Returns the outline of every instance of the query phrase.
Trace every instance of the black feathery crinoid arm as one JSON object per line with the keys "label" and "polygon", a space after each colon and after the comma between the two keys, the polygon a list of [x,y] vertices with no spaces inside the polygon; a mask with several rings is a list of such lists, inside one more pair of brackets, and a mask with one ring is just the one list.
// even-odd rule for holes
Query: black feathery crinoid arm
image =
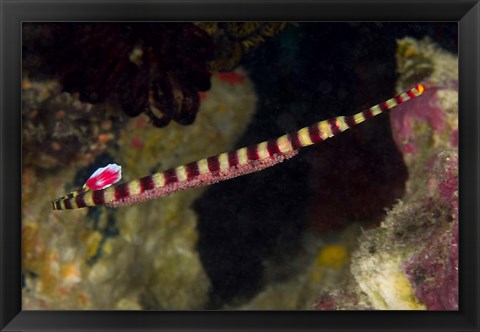
{"label": "black feathery crinoid arm", "polygon": [[65,91],[73,93],[78,92],[82,101],[93,103],[108,102],[120,108],[129,116],[136,116],[145,112],[156,127],[166,126],[173,120],[183,125],[188,125],[194,121],[199,108],[198,92],[209,90],[211,74],[209,63],[213,58],[213,43],[210,36],[203,30],[192,23],[66,23],[44,24],[37,32],[37,39],[30,41],[36,45],[24,45],[24,49],[30,47],[38,51],[42,69],[30,71],[36,73],[43,71],[59,79]]}

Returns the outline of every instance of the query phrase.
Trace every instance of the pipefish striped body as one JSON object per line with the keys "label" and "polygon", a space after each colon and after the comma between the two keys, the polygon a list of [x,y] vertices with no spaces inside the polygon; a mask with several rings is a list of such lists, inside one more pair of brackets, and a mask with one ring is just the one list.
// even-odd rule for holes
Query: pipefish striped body
{"label": "pipefish striped body", "polygon": [[335,136],[346,130],[375,116],[388,111],[400,104],[424,94],[425,88],[424,84],[417,84],[416,86],[384,102],[350,116],[340,116],[325,120],[280,137],[207,158],[140,178],[132,181],[96,190],[86,187],[52,201],[52,206],[54,210],[72,209],[103,205],[111,207],[125,206],[169,195],[178,191],[200,186],[212,184],[239,176],[262,170],[277,164],[296,155],[300,149],[318,143]]}

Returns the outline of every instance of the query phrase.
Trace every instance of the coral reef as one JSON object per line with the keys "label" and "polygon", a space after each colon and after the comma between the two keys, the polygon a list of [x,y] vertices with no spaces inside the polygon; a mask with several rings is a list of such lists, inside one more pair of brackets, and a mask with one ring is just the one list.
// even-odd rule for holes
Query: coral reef
{"label": "coral reef", "polygon": [[[22,270],[24,279],[23,298],[23,309],[199,309],[204,307],[207,297],[209,281],[200,262],[196,249],[197,237],[196,223],[197,217],[191,208],[192,202],[202,194],[203,188],[185,191],[162,199],[115,210],[103,207],[70,211],[52,211],[48,199],[60,196],[83,170],[73,167],[65,167],[48,174],[39,173],[36,168],[24,164],[22,191],[22,258]],[[119,132],[118,148],[109,152],[114,160],[122,166],[122,176],[127,180],[148,174],[153,170],[171,167],[230,149],[245,129],[255,110],[256,99],[253,86],[246,73],[239,69],[230,76],[239,78],[234,82],[213,76],[211,90],[202,96],[201,110],[194,126],[184,127],[173,123],[167,128],[160,130],[148,125],[148,116],[143,114],[134,119],[129,119]]]}
{"label": "coral reef", "polygon": [[97,106],[87,103],[82,103],[77,96],[66,93],[61,93],[61,86],[55,81],[34,81],[25,76],[22,83],[22,154],[24,166],[33,167],[46,170],[58,167],[65,167],[74,164],[81,166],[89,165],[98,156],[114,146],[123,125],[122,117],[118,117],[111,109],[103,106]]}
{"label": "coral reef", "polygon": [[[319,297],[314,307],[318,309],[351,309],[353,303],[363,303],[363,305],[353,305],[354,309],[403,309],[458,310],[458,113],[458,72],[457,57],[442,50],[428,40],[417,41],[409,37],[398,42],[397,58],[400,77],[397,88],[398,92],[414,80],[422,79],[428,88],[424,96],[408,105],[401,106],[391,114],[392,131],[395,142],[402,153],[409,172],[409,178],[406,184],[406,193],[398,203],[390,209],[380,226],[364,232],[359,238],[359,248],[352,253],[351,272],[352,278],[346,291],[325,293]],[[346,293],[351,300],[346,301]]]}
{"label": "coral reef", "polygon": [[[419,178],[414,180],[423,183],[423,195],[414,194],[407,196],[390,211],[380,228],[368,231],[360,237],[361,245],[353,257],[352,272],[359,286],[368,296],[374,309],[409,309],[454,310],[458,309],[458,244],[457,173],[457,155],[453,150],[439,154],[427,178],[426,173],[422,182]],[[441,184],[435,184],[440,180]],[[445,182],[450,183],[446,187]]]}
{"label": "coral reef", "polygon": [[366,230],[359,227],[358,223],[349,223],[340,234],[331,231],[314,234],[304,241],[304,252],[288,261],[290,265],[296,264],[295,272],[282,280],[275,280],[270,276],[278,273],[278,269],[272,271],[264,289],[248,303],[241,305],[241,309],[294,309],[341,310],[458,310],[458,126],[457,57],[442,50],[428,40],[418,41],[409,38],[398,41],[397,59],[400,78],[396,88],[398,93],[414,79],[423,81],[428,88],[423,96],[390,112],[393,139],[402,154],[408,173],[405,191],[400,200],[387,209],[379,225],[371,224]]}
{"label": "coral reef", "polygon": [[[288,262],[291,271],[284,278],[279,278],[279,268],[266,263],[266,287],[249,302],[236,308],[243,310],[311,310],[313,304],[313,309],[322,310],[333,310],[338,304],[340,293],[344,294],[351,277],[349,271],[350,256],[353,249],[352,245],[358,236],[359,227],[354,225],[347,228],[328,242],[324,241],[318,234],[306,233],[303,250],[295,256],[290,258]],[[345,295],[345,309],[354,309],[351,298]],[[323,294],[320,300],[318,294]]]}
{"label": "coral reef", "polygon": [[[409,54],[399,58],[400,68],[410,65],[415,66],[417,53],[430,58],[433,71],[426,80],[430,90],[423,100],[418,100],[407,110],[393,114],[391,118],[394,138],[404,155],[405,161],[410,171],[411,180],[407,183],[409,192],[424,193],[419,197],[411,196],[424,205],[418,212],[430,213],[424,217],[423,221],[434,220],[434,224],[426,229],[428,235],[421,246],[416,246],[417,252],[405,262],[403,268],[415,291],[416,296],[430,310],[458,310],[458,62],[456,57],[441,50],[427,39],[419,42],[408,38],[399,41],[399,54],[402,49],[407,49]],[[400,81],[398,86],[399,90],[405,82]]]}
{"label": "coral reef", "polygon": [[171,120],[183,125],[189,125],[194,121],[199,108],[198,92],[209,90],[211,73],[208,62],[213,59],[213,44],[210,36],[192,23],[86,23],[24,24],[24,61],[26,70],[35,75],[49,74],[59,79],[65,92],[79,92],[81,101],[92,103],[108,102],[133,117],[143,113],[147,114],[154,126],[163,127],[169,124]]}
{"label": "coral reef", "polygon": [[[281,23],[204,23],[193,24],[85,25],[24,25],[23,129],[22,206],[22,255],[23,309],[191,309],[216,308],[256,310],[271,309],[353,310],[364,309],[458,310],[458,75],[457,56],[447,53],[427,39],[420,41],[410,38],[399,40],[396,59],[399,75],[397,90],[402,91],[421,81],[428,87],[424,95],[392,112],[338,138],[335,143],[328,141],[288,162],[292,172],[271,172],[271,178],[257,191],[246,190],[256,200],[246,201],[247,194],[227,196],[217,184],[204,196],[205,188],[193,188],[163,198],[115,209],[99,207],[68,211],[51,211],[50,200],[81,186],[94,170],[109,163],[121,164],[124,182],[233,149],[250,122],[257,102],[252,82],[243,70],[210,74],[210,69],[226,70],[237,66],[245,54],[285,28]],[[259,101],[267,116],[257,113],[247,138],[261,126],[294,123],[315,107],[303,101],[307,95],[330,94],[335,105],[360,104],[372,98],[371,84],[350,93],[350,88],[335,92],[329,82],[304,94],[318,74],[330,71],[313,65],[336,67],[312,57],[312,61],[289,58],[294,65],[263,72],[248,64],[262,97],[266,90],[283,96]],[[74,39],[89,56],[70,67],[68,57],[79,57],[80,51],[71,45]],[[286,71],[273,90],[268,73]],[[274,112],[282,108],[273,99],[299,111],[291,115]],[[343,66],[357,55],[340,64],[342,74],[355,68],[360,72],[369,66]],[[377,158],[368,151],[378,149],[370,142],[385,141]],[[221,255],[202,255],[201,247],[213,243],[208,249]],[[284,79],[303,66],[297,74],[304,81]],[[233,187],[236,194],[249,186],[247,181]],[[273,47],[264,57],[271,62],[277,49]],[[262,207],[275,196],[271,211]],[[297,49],[313,44],[309,36]],[[103,49],[96,46],[100,37],[106,40]],[[194,206],[201,200],[209,200],[201,209]],[[85,102],[106,102],[104,107]],[[276,186],[282,198],[271,193]],[[248,180],[262,182],[252,174]],[[48,59],[58,56],[58,65]],[[297,184],[288,188],[286,179]],[[62,54],[61,43],[68,44]],[[218,267],[221,273],[209,273]]]}
{"label": "coral reef", "polygon": [[429,310],[458,310],[458,304],[458,179],[458,158],[456,153],[446,153],[439,156],[434,167],[434,173],[441,176],[431,178],[428,184],[431,192],[435,193],[436,199],[442,203],[441,207],[450,213],[441,217],[448,222],[443,227],[438,226],[426,241],[423,249],[411,257],[404,266],[405,272],[414,288],[417,298],[425,304]]}

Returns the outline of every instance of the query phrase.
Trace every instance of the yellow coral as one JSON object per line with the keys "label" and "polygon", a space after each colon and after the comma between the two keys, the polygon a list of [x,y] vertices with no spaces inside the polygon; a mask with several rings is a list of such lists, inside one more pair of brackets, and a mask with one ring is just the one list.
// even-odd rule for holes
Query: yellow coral
{"label": "yellow coral", "polygon": [[314,264],[310,273],[309,278],[312,282],[317,283],[323,282],[331,276],[325,269],[337,270],[344,266],[347,262],[349,258],[348,252],[345,246],[337,244],[333,244],[331,245],[326,245],[320,250],[315,258]]}
{"label": "yellow coral", "polygon": [[360,288],[368,297],[375,309],[386,310],[424,310],[425,306],[416,299],[412,286],[403,272],[401,266],[402,258],[399,254],[395,255],[384,253],[379,253],[366,257],[358,257],[352,268],[352,272]]}
{"label": "yellow coral", "polygon": [[399,300],[399,302],[403,302],[410,310],[425,310],[425,306],[417,301],[410,283],[407,278],[403,273],[398,273],[396,277],[393,281],[392,288],[395,290]]}
{"label": "yellow coral", "polygon": [[407,278],[401,271],[396,270],[388,274],[388,284],[379,283],[377,289],[369,294],[370,297],[375,306],[380,309],[399,310],[426,310],[425,305],[417,301],[412,288]]}
{"label": "yellow coral", "polygon": [[344,245],[337,245],[328,245],[322,248],[322,249],[317,256],[316,261],[317,265],[321,267],[325,267],[334,269],[338,269],[344,265],[348,261],[349,257],[347,250]]}
{"label": "yellow coral", "polygon": [[102,237],[101,233],[97,232],[93,232],[89,233],[85,233],[82,237],[82,241],[83,239],[87,250],[87,257],[93,257],[97,252],[102,239]]}
{"label": "yellow coral", "polygon": [[60,276],[62,280],[68,283],[77,283],[82,280],[81,279],[80,271],[78,265],[73,263],[69,263],[62,265],[60,268]]}

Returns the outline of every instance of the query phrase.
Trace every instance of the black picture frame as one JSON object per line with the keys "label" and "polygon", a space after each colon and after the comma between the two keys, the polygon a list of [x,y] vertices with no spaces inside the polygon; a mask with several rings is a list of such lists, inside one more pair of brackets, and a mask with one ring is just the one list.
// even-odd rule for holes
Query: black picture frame
{"label": "black picture frame", "polygon": [[[155,1],[39,1],[1,0],[0,5],[1,19],[1,86],[0,137],[1,141],[0,196],[1,229],[0,324],[2,331],[105,330],[192,331],[196,330],[249,331],[281,330],[286,331],[311,330],[430,330],[475,331],[479,329],[479,217],[479,136],[480,4],[476,1],[435,0],[431,1],[308,1],[304,0],[240,1],[205,0]],[[458,21],[459,26],[460,112],[459,123],[460,131],[460,239],[459,312],[379,312],[369,311],[335,312],[304,311],[298,312],[250,312],[208,311],[181,312],[171,311],[160,312],[140,311],[21,311],[20,237],[21,225],[21,103],[20,99],[21,85],[21,21],[105,21],[123,21],[164,20],[168,21],[229,20],[322,21]]]}

